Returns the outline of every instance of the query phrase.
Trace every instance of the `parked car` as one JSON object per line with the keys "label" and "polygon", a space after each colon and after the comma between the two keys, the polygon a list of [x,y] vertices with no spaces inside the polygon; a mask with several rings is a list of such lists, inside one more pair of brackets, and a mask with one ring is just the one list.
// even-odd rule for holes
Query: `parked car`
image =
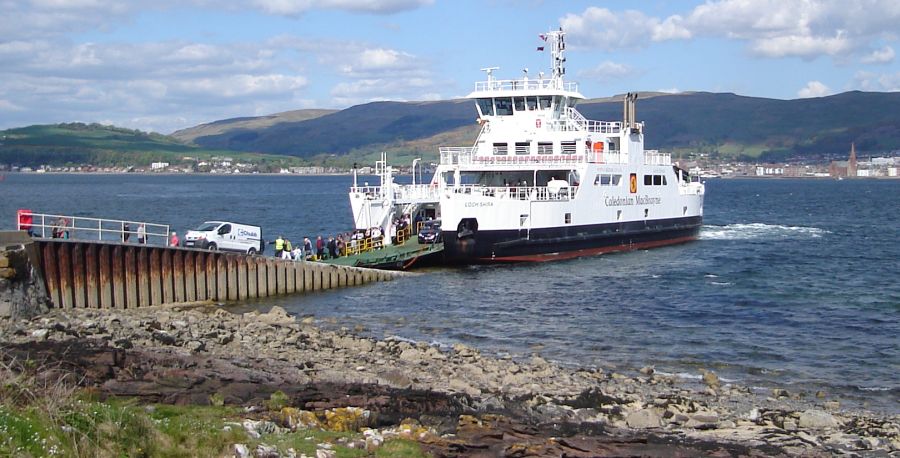
{"label": "parked car", "polygon": [[249,254],[255,254],[264,252],[264,242],[262,238],[261,227],[230,222],[214,221],[208,221],[200,225],[197,229],[188,231],[182,244],[183,246],[203,249],[242,252]]}
{"label": "parked car", "polygon": [[441,229],[441,220],[430,220],[424,222],[422,228],[418,234],[418,240],[420,244],[431,243],[438,243],[442,242]]}

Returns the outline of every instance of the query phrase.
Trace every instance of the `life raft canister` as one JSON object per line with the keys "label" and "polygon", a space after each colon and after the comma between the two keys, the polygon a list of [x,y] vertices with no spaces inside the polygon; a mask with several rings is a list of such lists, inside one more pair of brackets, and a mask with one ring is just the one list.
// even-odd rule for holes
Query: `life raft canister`
{"label": "life raft canister", "polygon": [[592,145],[592,150],[595,156],[595,162],[602,163],[603,159],[604,144],[601,140],[601,142],[594,142]]}
{"label": "life raft canister", "polygon": [[535,126],[536,128],[540,128],[541,126],[541,118],[540,120],[539,118],[535,120]]}

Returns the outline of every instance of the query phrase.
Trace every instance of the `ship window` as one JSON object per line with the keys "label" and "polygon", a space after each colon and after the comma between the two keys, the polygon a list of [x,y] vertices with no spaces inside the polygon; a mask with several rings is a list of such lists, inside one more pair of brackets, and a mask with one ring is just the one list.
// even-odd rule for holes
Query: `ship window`
{"label": "ship window", "polygon": [[644,175],[644,185],[652,185],[652,181],[653,181],[652,175]]}
{"label": "ship window", "polygon": [[552,154],[553,152],[553,146],[552,142],[538,142],[537,149],[537,153],[540,154]]}
{"label": "ship window", "polygon": [[514,103],[515,111],[520,112],[525,111],[525,101],[524,97],[515,97],[514,99]]}
{"label": "ship window", "polygon": [[667,185],[667,182],[666,177],[664,174],[662,177],[662,185]]}
{"label": "ship window", "polygon": [[511,115],[513,114],[512,107],[512,100],[508,96],[503,98],[496,98],[495,101],[496,113],[498,116]]}
{"label": "ship window", "polygon": [[494,155],[507,155],[508,151],[508,147],[507,143],[494,143],[493,146],[493,151]]}
{"label": "ship window", "polygon": [[619,186],[619,185],[621,181],[622,175],[616,174],[611,176],[611,185],[614,186]]}
{"label": "ship window", "polygon": [[562,154],[576,154],[576,142],[572,141],[568,141],[566,142],[561,142],[561,146]]}
{"label": "ship window", "polygon": [[599,174],[595,180],[595,184],[599,184],[603,186],[618,186],[621,181],[621,175],[617,174]]}
{"label": "ship window", "polygon": [[572,219],[571,217],[571,213],[565,213],[565,224],[571,224]]}
{"label": "ship window", "polygon": [[662,185],[662,176],[660,175],[654,175],[653,178],[653,184],[656,185]]}
{"label": "ship window", "polygon": [[528,96],[530,97],[526,97],[526,101],[527,107],[529,111],[533,111],[537,109],[537,97],[533,96]]}
{"label": "ship window", "polygon": [[491,98],[482,98],[477,100],[478,107],[480,111],[482,116],[493,116],[494,112],[493,106],[493,102]]}
{"label": "ship window", "polygon": [[551,97],[549,96],[539,96],[538,99],[538,103],[541,110],[546,110],[550,109],[551,105]]}
{"label": "ship window", "polygon": [[518,155],[529,155],[530,153],[530,143],[528,142],[516,142],[515,145],[515,154]]}
{"label": "ship window", "polygon": [[599,174],[595,176],[594,184],[595,186],[599,184],[601,178]]}

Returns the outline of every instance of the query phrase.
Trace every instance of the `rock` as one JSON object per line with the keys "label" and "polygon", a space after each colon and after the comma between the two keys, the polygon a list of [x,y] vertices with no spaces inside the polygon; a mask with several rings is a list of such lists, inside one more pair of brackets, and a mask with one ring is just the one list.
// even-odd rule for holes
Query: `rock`
{"label": "rock", "polygon": [[821,410],[811,409],[803,412],[800,415],[798,423],[800,428],[809,429],[821,429],[837,427],[839,422],[830,414]]}
{"label": "rock", "polygon": [[409,348],[402,351],[399,356],[399,359],[405,361],[416,363],[422,361],[422,353],[418,350],[413,348]]}
{"label": "rock", "polygon": [[820,390],[815,393],[816,398],[823,399],[826,397],[826,393],[824,391]]}
{"label": "rock", "polygon": [[718,426],[719,418],[717,414],[705,412],[706,413],[698,413],[690,416],[690,419],[683,425],[688,428],[699,429],[716,429]]}
{"label": "rock", "polygon": [[392,369],[378,374],[381,382],[389,386],[404,389],[411,387],[412,381],[402,372],[396,369]]}
{"label": "rock", "polygon": [[710,371],[703,371],[703,375],[702,379],[704,384],[705,384],[710,388],[714,390],[718,390],[721,385],[719,378],[714,372]]}
{"label": "rock", "polygon": [[157,330],[152,333],[152,339],[157,341],[164,345],[175,345],[177,341],[176,338],[167,332],[165,331]]}
{"label": "rock", "polygon": [[264,444],[259,444],[255,451],[255,458],[279,458],[280,456],[276,447]]}
{"label": "rock", "polygon": [[772,396],[777,399],[780,398],[785,398],[790,396],[790,394],[787,390],[779,388],[776,388],[772,389]]}
{"label": "rock", "polygon": [[234,456],[237,458],[250,458],[250,453],[249,448],[244,444],[234,444],[233,448],[234,452]]}
{"label": "rock", "polygon": [[830,410],[838,410],[840,407],[840,402],[836,400],[832,400],[834,401],[826,401],[824,404],[825,409]]}
{"label": "rock", "polygon": [[185,344],[185,347],[193,353],[197,353],[205,351],[206,347],[204,342],[194,340],[196,341],[190,341]]}
{"label": "rock", "polygon": [[368,429],[364,431],[365,441],[365,448],[367,452],[372,452],[379,447],[384,443],[384,438],[377,430],[373,429]]}
{"label": "rock", "polygon": [[286,324],[295,322],[295,319],[279,306],[273,306],[268,313],[260,314],[257,318],[258,320],[269,324]]}
{"label": "rock", "polygon": [[654,409],[644,409],[635,411],[628,414],[625,419],[627,425],[632,428],[657,428],[663,425],[661,416]]}
{"label": "rock", "polygon": [[788,432],[794,432],[798,430],[798,427],[796,422],[792,419],[785,419],[783,423],[783,429]]}
{"label": "rock", "polygon": [[646,375],[653,375],[655,371],[655,370],[654,366],[646,366],[640,369],[640,373]]}
{"label": "rock", "polygon": [[319,449],[316,450],[316,458],[335,458],[337,453],[333,450],[319,448]]}
{"label": "rock", "polygon": [[40,340],[46,340],[49,334],[49,330],[47,329],[37,329],[31,332],[31,337]]}

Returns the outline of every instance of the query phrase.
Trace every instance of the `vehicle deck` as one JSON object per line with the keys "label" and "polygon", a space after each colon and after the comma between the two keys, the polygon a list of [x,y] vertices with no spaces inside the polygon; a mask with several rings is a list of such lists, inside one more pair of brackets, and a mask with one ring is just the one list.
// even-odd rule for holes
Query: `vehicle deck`
{"label": "vehicle deck", "polygon": [[400,245],[390,245],[382,248],[348,256],[343,256],[336,259],[328,259],[321,261],[329,264],[349,266],[404,270],[411,267],[425,258],[440,253],[443,249],[443,243],[421,244],[413,238]]}

